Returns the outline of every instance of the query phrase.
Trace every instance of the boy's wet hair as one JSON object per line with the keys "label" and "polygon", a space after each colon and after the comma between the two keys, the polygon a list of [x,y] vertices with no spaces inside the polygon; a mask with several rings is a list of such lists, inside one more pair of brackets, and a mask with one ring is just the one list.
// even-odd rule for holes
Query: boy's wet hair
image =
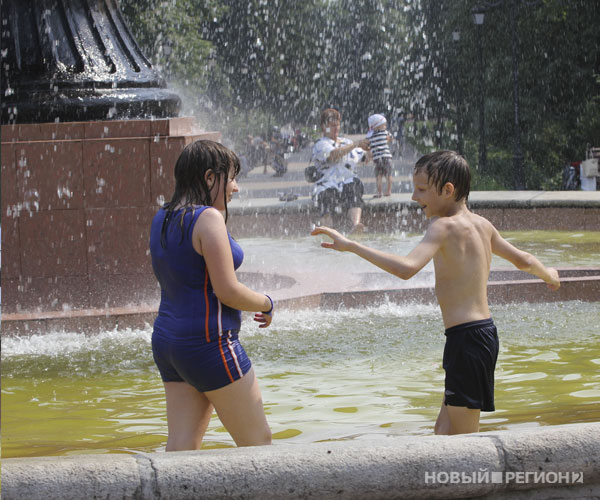
{"label": "boy's wet hair", "polygon": [[334,121],[341,121],[341,115],[338,110],[331,108],[329,108],[322,111],[320,119],[321,123],[321,126],[326,126],[329,122]]}
{"label": "boy's wet hair", "polygon": [[467,200],[469,195],[471,178],[469,166],[465,158],[454,151],[445,150],[435,152],[422,156],[416,163],[414,169],[415,174],[419,173],[423,171],[428,175],[429,183],[436,186],[438,193],[441,194],[444,185],[449,182],[455,187],[454,195],[456,201]]}

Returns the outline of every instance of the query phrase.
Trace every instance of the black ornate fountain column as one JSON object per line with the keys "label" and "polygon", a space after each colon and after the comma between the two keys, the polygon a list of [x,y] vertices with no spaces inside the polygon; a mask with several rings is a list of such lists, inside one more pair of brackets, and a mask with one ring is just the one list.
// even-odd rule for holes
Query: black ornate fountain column
{"label": "black ornate fountain column", "polygon": [[137,118],[168,118],[177,116],[182,102],[176,94],[166,89],[165,82],[142,53],[123,20],[115,0],[2,0],[1,49],[1,120],[2,124],[17,123],[67,122]]}

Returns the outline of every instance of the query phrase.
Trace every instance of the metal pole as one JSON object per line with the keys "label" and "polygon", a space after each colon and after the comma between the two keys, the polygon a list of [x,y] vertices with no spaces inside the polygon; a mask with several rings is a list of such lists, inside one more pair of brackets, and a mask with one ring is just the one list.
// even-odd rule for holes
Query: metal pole
{"label": "metal pole", "polygon": [[482,25],[477,25],[478,41],[478,52],[480,73],[479,86],[479,130],[480,134],[479,147],[479,170],[480,174],[484,173],[486,169],[487,158],[485,136],[485,112],[484,108],[485,104],[484,89],[484,63],[482,37]]}
{"label": "metal pole", "polygon": [[523,157],[521,149],[520,124],[519,99],[519,89],[518,56],[518,40],[516,16],[516,11],[519,7],[519,2],[512,2],[515,4],[509,7],[512,36],[511,38],[512,46],[513,94],[514,126],[514,149],[513,164],[515,180],[515,190],[521,190],[525,189],[525,181],[524,174]]}
{"label": "metal pole", "polygon": [[453,32],[453,39],[455,43],[456,51],[455,77],[454,79],[456,91],[456,97],[457,101],[456,105],[457,109],[456,123],[457,135],[457,151],[460,155],[464,155],[463,140],[462,117],[462,88],[460,80],[459,62],[461,59],[460,32]]}

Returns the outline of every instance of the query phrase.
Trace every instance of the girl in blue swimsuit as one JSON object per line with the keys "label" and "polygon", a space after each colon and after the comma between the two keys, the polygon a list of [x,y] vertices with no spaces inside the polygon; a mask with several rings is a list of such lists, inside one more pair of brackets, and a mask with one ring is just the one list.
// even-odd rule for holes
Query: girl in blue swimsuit
{"label": "girl in blue swimsuit", "polygon": [[243,251],[226,230],[227,204],[238,189],[236,177],[240,170],[239,160],[233,152],[213,141],[200,140],[186,146],[175,165],[175,191],[171,200],[162,207],[153,219],[150,236],[150,247],[153,269],[161,288],[161,301],[152,336],[153,355],[164,383],[167,407],[168,435],[166,451],[199,449],[214,408],[221,421],[238,446],[271,444],[271,432],[265,417],[261,394],[251,363],[238,339],[242,311],[259,311],[254,318],[262,329],[269,326],[273,316],[273,304],[271,298],[248,288],[237,280],[235,271],[242,263]]}

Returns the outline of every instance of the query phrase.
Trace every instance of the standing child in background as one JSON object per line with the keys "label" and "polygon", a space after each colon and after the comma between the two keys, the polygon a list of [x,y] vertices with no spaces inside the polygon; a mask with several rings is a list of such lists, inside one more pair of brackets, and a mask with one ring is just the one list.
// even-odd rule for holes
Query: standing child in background
{"label": "standing child in background", "polygon": [[407,256],[397,256],[373,249],[346,238],[330,228],[318,227],[312,231],[312,235],[325,234],[333,239],[333,243],[323,242],[321,247],[352,252],[386,271],[403,279],[409,279],[433,259],[435,271],[435,291],[440,307],[445,328],[446,341],[443,358],[443,366],[446,373],[443,403],[435,425],[435,434],[458,434],[478,432],[480,411],[494,411],[494,372],[499,346],[496,328],[490,316],[487,297],[487,285],[493,253],[507,260],[518,268],[544,280],[553,291],[560,287],[558,272],[553,268],[547,268],[534,256],[518,249],[505,240],[488,220],[469,211],[466,204],[470,188],[470,172],[466,159],[452,151],[440,151],[423,156],[416,164],[413,175],[414,187],[413,200],[417,202],[428,218],[433,218],[423,239]]}
{"label": "standing child in background", "polygon": [[382,196],[383,182],[383,178],[386,178],[387,183],[385,196],[390,196],[392,188],[392,178],[391,174],[392,166],[392,155],[390,151],[389,144],[392,138],[387,129],[387,120],[382,114],[374,114],[368,117],[369,130],[367,137],[369,141],[370,149],[375,165],[375,170],[377,193],[373,198],[379,198]]}

